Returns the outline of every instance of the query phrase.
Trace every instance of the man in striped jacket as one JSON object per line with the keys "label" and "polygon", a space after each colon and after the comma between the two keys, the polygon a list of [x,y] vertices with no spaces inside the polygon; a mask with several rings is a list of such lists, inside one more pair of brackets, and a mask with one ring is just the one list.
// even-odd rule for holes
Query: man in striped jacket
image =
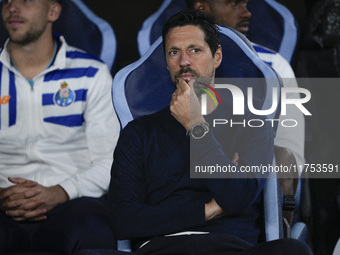
{"label": "man in striped jacket", "polygon": [[119,134],[120,126],[113,107],[111,97],[112,76],[105,64],[84,52],[68,45],[62,36],[52,35],[52,23],[59,18],[61,10],[60,0],[2,0],[2,15],[9,38],[0,52],[0,208],[0,237],[1,241],[0,254],[16,251],[54,251],[70,254],[74,251],[87,248],[114,248],[114,242],[108,220],[105,201],[99,198],[106,193],[109,185],[112,156]]}

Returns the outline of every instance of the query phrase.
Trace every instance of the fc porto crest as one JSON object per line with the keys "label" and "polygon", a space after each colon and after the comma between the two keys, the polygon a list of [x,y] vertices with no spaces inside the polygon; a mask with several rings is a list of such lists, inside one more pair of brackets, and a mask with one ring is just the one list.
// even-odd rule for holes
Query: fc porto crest
{"label": "fc porto crest", "polygon": [[60,88],[54,97],[54,100],[56,104],[62,107],[64,107],[68,106],[73,103],[75,99],[75,95],[73,91],[69,88],[69,86],[66,82],[62,82],[64,83],[61,83]]}

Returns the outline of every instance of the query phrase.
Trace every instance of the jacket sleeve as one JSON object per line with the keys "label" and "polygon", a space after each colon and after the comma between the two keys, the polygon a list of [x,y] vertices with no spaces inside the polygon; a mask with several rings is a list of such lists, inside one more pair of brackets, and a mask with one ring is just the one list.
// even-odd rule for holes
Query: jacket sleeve
{"label": "jacket sleeve", "polygon": [[87,94],[86,107],[85,111],[83,115],[85,123],[85,129],[88,148],[84,148],[89,151],[91,166],[88,168],[80,169],[75,175],[61,183],[60,184],[68,194],[71,199],[83,196],[99,197],[108,192],[110,176],[110,171],[112,163],[112,155],[118,139],[120,131],[120,125],[113,106],[111,94],[112,82],[112,77],[106,65],[101,65],[98,72],[95,77],[93,82],[89,87]]}
{"label": "jacket sleeve", "polygon": [[237,167],[222,149],[222,145],[215,139],[213,127],[206,136],[199,140],[191,139],[190,150],[191,157],[190,166],[192,175],[196,170],[196,166],[212,166],[226,167],[231,166],[235,170],[225,172],[221,171],[219,173],[204,175],[209,178],[203,179],[207,189],[220,207],[223,209],[227,216],[243,215],[259,196],[265,184],[268,172],[263,171],[265,167],[272,166],[274,153],[273,144],[273,128],[264,121],[266,124],[262,127],[250,127],[246,125],[238,135],[236,152],[238,153],[240,158]]}
{"label": "jacket sleeve", "polygon": [[111,180],[108,199],[110,204],[114,231],[118,239],[127,239],[146,238],[152,236],[163,235],[183,231],[189,228],[205,224],[204,205],[201,201],[193,201],[186,198],[186,196],[177,196],[155,205],[147,203],[147,185],[144,172],[143,161],[143,154],[145,154],[143,140],[143,131],[139,128],[133,125],[135,121],[125,127],[119,139],[117,147],[114,154],[114,161],[111,172]]}

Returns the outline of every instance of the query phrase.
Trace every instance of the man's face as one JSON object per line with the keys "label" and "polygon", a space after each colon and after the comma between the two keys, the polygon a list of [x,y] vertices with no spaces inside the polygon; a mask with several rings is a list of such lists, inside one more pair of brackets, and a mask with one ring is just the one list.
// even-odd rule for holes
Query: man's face
{"label": "man's face", "polygon": [[247,8],[247,4],[249,0],[213,0],[213,4],[207,4],[205,9],[202,10],[213,15],[216,19],[216,23],[233,28],[242,33],[245,34],[249,31],[249,21],[251,14]]}
{"label": "man's face", "polygon": [[51,2],[47,0],[3,0],[2,15],[6,30],[8,31],[11,42],[23,45],[26,45],[37,40],[45,31],[47,26],[50,21],[49,18]]}
{"label": "man's face", "polygon": [[165,51],[167,66],[172,80],[175,86],[177,85],[180,79],[182,79],[188,82],[193,79],[198,80],[207,79],[206,82],[210,84],[214,77],[215,70],[219,65],[222,59],[222,54],[220,46],[214,56],[213,56],[208,44],[204,39],[204,33],[198,26],[188,25],[188,26],[176,27],[170,30],[166,37]]}

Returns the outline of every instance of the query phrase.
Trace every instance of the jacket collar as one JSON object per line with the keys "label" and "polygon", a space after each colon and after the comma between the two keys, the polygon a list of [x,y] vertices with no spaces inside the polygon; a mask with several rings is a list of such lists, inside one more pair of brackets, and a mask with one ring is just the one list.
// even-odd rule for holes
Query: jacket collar
{"label": "jacket collar", "polygon": [[[59,47],[56,57],[53,64],[47,69],[43,71],[40,75],[58,69],[64,69],[66,65],[66,53],[68,46],[64,37],[61,35],[54,34],[54,39],[56,39],[58,43]],[[11,63],[9,49],[9,39],[7,39],[2,49],[0,49],[0,62],[4,65],[10,70],[14,72],[18,72],[12,65]]]}

